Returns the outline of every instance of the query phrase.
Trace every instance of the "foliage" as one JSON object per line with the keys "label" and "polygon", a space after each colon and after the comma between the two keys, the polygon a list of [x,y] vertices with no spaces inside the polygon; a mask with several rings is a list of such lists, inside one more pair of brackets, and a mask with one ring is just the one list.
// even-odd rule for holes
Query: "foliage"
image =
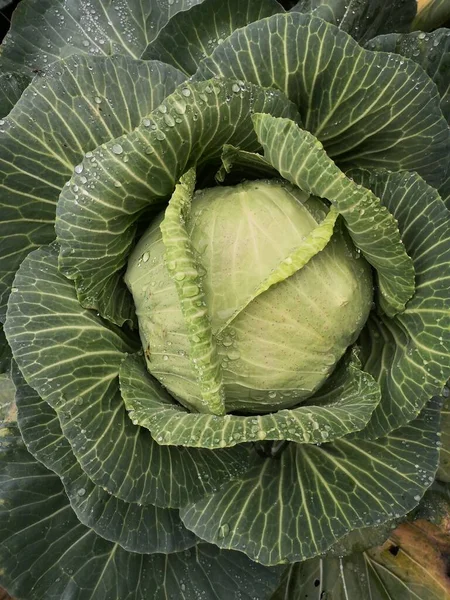
{"label": "foliage", "polygon": [[416,13],[416,0],[303,0],[283,6],[274,0],[21,0],[0,54],[0,405],[0,584],[20,599],[129,600],[270,600],[450,597],[445,556],[448,552],[449,404],[442,391],[450,373],[450,234],[449,31],[410,32]]}
{"label": "foliage", "polygon": [[418,8],[416,17],[413,22],[412,27],[417,30],[429,31],[445,24],[450,18],[450,8],[447,0],[418,0]]}

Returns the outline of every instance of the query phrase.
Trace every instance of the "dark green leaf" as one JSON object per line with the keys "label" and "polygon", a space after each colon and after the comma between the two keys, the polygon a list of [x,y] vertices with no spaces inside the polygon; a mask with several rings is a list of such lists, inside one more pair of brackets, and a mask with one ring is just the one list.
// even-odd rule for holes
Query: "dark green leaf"
{"label": "dark green leaf", "polygon": [[54,62],[72,55],[88,54],[92,56],[126,55],[130,58],[140,58],[144,50],[173,15],[204,0],[152,0],[145,2],[138,0],[128,0],[124,2],[117,0],[38,0],[21,0],[13,15],[12,26],[2,45],[2,61],[13,70],[21,69],[26,72],[38,69],[44,71]]}
{"label": "dark green leaf", "polygon": [[159,446],[146,430],[133,425],[126,412],[120,393],[118,375],[120,364],[128,352],[133,352],[137,349],[135,340],[124,331],[104,321],[92,311],[83,309],[78,303],[73,285],[57,269],[58,248],[44,247],[29,254],[18,270],[10,299],[5,330],[16,360],[27,382],[56,410],[64,435],[68,440],[80,465],[93,482],[124,501],[175,508],[200,497],[247,469],[248,461],[246,448],[238,448],[215,451]]}
{"label": "dark green leaf", "polygon": [[357,552],[362,552],[379,545],[385,542],[389,535],[401,521],[406,519],[407,517],[391,520],[381,524],[376,524],[372,527],[367,527],[353,530],[348,534],[339,539],[336,543],[327,550],[326,555],[331,558],[340,558],[351,555]]}
{"label": "dark green leaf", "polygon": [[255,21],[285,11],[276,0],[260,0],[256,2],[252,0],[203,0],[201,5],[194,6],[188,11],[180,12],[174,16],[141,56],[145,59],[157,59],[172,65],[189,75],[195,73],[201,60],[212,53],[215,47],[231,34],[235,30]]}
{"label": "dark green leaf", "polygon": [[387,2],[383,0],[300,0],[292,10],[300,12],[309,12],[337,26],[342,30],[350,34],[355,39],[361,43],[377,35],[393,32],[408,32],[417,10],[417,0],[394,0]]}
{"label": "dark green leaf", "polygon": [[446,180],[439,189],[439,193],[447,208],[448,209],[450,210],[450,169],[449,167],[449,172]]}
{"label": "dark green leaf", "polygon": [[228,600],[235,598],[254,600],[269,597],[279,583],[279,571],[265,568],[250,561],[242,553],[222,551],[212,545],[202,544],[180,553],[145,555],[127,552],[117,545],[103,539],[78,521],[71,508],[58,477],[40,464],[18,443],[16,438],[3,432],[3,444],[0,461],[0,562],[2,566],[0,581],[14,596],[36,600],[112,600],[165,600],[170,599],[197,600],[202,597],[214,600]]}
{"label": "dark green leaf", "polygon": [[408,303],[405,311],[392,319],[372,313],[362,334],[361,341],[364,357],[363,366],[380,384],[382,392],[382,402],[375,410],[371,421],[364,432],[369,438],[377,437],[405,424],[417,415],[430,397],[440,394],[450,374],[450,312],[448,306],[448,290],[450,279],[450,249],[449,244],[450,216],[438,194],[414,173],[390,173],[384,170],[364,171],[353,170],[349,174],[357,181],[374,192],[397,221],[406,250],[413,260],[416,276],[416,293]]}
{"label": "dark green leaf", "polygon": [[139,61],[119,56],[110,58],[77,56],[55,65],[45,77],[37,76],[0,127],[0,315],[4,318],[4,311],[14,274],[24,257],[33,249],[54,239],[55,205],[62,188],[77,164],[87,154],[86,162],[92,159],[90,151],[100,144],[135,128],[143,116],[152,110],[184,79],[183,75],[171,67],[159,63]]}
{"label": "dark green leaf", "polygon": [[73,453],[70,444],[63,434],[56,412],[31,388],[27,386],[19,372],[15,372],[15,381],[17,392],[18,423],[22,437],[29,451],[49,469],[55,472],[62,480],[72,508],[79,520],[102,537],[118,544],[127,550],[145,554],[152,554],[157,552],[170,553],[183,550],[196,544],[196,537],[183,527],[177,510],[161,508],[149,505],[130,504],[116,498],[100,487],[95,485],[82,470]]}
{"label": "dark green leaf", "polygon": [[449,131],[440,109],[440,99],[435,87],[419,65],[402,57],[390,54],[364,50],[346,33],[318,18],[296,12],[267,18],[236,31],[207,58],[200,65],[196,78],[206,79],[215,75],[230,77],[281,90],[298,105],[305,127],[323,143],[328,154],[341,167],[383,167],[395,170],[415,170],[436,188],[445,180],[449,150]]}
{"label": "dark green leaf", "polygon": [[447,530],[449,521],[450,509],[450,483],[445,483],[436,479],[423,497],[419,505],[413,514],[415,520],[426,520],[438,526],[443,530]]}
{"label": "dark green leaf", "polygon": [[[445,482],[450,482],[450,399],[447,395],[442,411],[442,431],[439,467],[437,473],[437,478]],[[448,388],[446,388],[446,395],[449,392]]]}
{"label": "dark green leaf", "polygon": [[251,177],[258,178],[279,177],[278,171],[271,166],[269,162],[264,159],[264,157],[257,153],[247,152],[228,144],[225,144],[221,156],[222,166],[216,175],[216,182],[223,183],[226,179],[228,174],[233,171],[241,172],[243,177],[249,178]]}
{"label": "dark green leaf", "polygon": [[252,0],[203,0],[201,5],[194,6],[188,11],[180,12],[171,19],[158,36],[148,47],[141,57],[145,59],[153,58],[172,65],[187,75],[192,75],[197,69],[200,61],[211,54],[215,47],[237,29],[258,20],[284,11],[283,7],[275,0],[260,0],[256,2]]}
{"label": "dark green leaf", "polygon": [[24,89],[26,88],[30,81],[30,77],[19,73],[10,72],[0,73],[0,119],[7,115],[19,99]]}
{"label": "dark green leaf", "polygon": [[396,53],[406,57],[421,65],[437,86],[441,100],[441,109],[448,123],[450,123],[450,29],[441,29],[430,33],[417,32],[406,35],[394,34],[380,36],[368,42],[365,46],[371,50]]}
{"label": "dark green leaf", "polygon": [[3,325],[0,324],[0,374],[8,371],[10,367],[11,361],[11,351],[3,330]]}
{"label": "dark green leaf", "polygon": [[383,438],[370,442],[343,438],[322,446],[290,444],[279,459],[258,459],[252,469],[217,492],[180,511],[183,522],[200,537],[221,547],[243,551],[253,559],[264,564],[299,561],[321,554],[345,534],[354,529],[377,525],[404,515],[416,506],[427,488],[433,481],[438,459],[439,402],[432,400],[415,421]]}

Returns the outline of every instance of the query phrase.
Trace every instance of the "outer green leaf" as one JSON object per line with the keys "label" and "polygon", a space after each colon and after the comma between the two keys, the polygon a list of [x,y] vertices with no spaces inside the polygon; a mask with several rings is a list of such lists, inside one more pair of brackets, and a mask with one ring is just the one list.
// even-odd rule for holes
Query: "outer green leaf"
{"label": "outer green leaf", "polygon": [[203,292],[201,279],[193,249],[185,224],[189,214],[196,181],[195,170],[191,169],[182,177],[173,194],[160,227],[165,251],[165,259],[168,271],[175,284],[183,317],[187,328],[190,348],[190,358],[196,368],[196,376],[201,395],[201,402],[196,408],[201,412],[217,415],[225,415],[224,392],[221,367]]}
{"label": "outer green leaf", "polygon": [[11,351],[4,334],[3,327],[0,323],[0,374],[8,371],[10,367],[11,359]]}
{"label": "outer green leaf", "polygon": [[446,119],[450,124],[450,29],[441,29],[430,33],[417,32],[406,35],[393,34],[380,36],[368,42],[365,47],[375,51],[394,52],[411,59],[421,65],[437,86],[441,99],[441,109]]}
{"label": "outer green leaf", "polygon": [[194,6],[189,11],[180,12],[172,18],[156,39],[148,47],[142,57],[146,59],[157,59],[172,65],[189,75],[195,73],[201,60],[212,53],[215,47],[237,29],[265,17],[284,12],[283,7],[275,0],[260,0],[256,2],[252,0],[204,0],[201,5]]}
{"label": "outer green leaf", "polygon": [[[344,175],[327,155],[321,143],[308,132],[300,129],[295,123],[286,119],[274,118],[269,115],[254,114],[253,120],[258,137],[264,149],[265,157],[280,173],[283,177],[305,191],[330,200],[344,218],[349,232],[356,247],[360,249],[367,260],[377,270],[379,289],[379,300],[381,307],[387,314],[392,315],[402,311],[414,292],[414,270],[413,265],[402,244],[396,221],[386,208],[382,207],[378,198],[369,190],[363,188]],[[280,149],[280,139],[284,142]]]}
{"label": "outer green leaf", "polygon": [[134,224],[145,209],[170,195],[180,177],[189,166],[219,158],[224,143],[232,143],[252,152],[259,147],[251,122],[252,111],[264,112],[296,119],[296,108],[280,93],[233,81],[213,81],[208,82],[188,83],[177,90],[131,133],[115,140],[94,151],[92,159],[82,161],[82,175],[75,174],[69,186],[64,188],[58,204],[56,231],[61,245],[60,265],[65,275],[75,280],[80,301],[85,307],[96,308],[102,315],[119,324],[132,317],[127,302],[131,297],[122,280],[122,271],[134,240],[135,229]]}
{"label": "outer green leaf", "polygon": [[437,478],[445,482],[450,482],[450,399],[448,395],[448,388],[444,388],[447,395],[441,414],[442,414],[442,430],[440,456],[440,461],[437,473]]}
{"label": "outer green leaf", "polygon": [[282,586],[271,600],[322,600],[326,599],[335,600],[365,599],[378,600],[448,600],[450,596],[450,588],[446,580],[446,576],[440,573],[436,578],[436,562],[428,561],[428,554],[434,553],[433,559],[439,561],[439,570],[444,571],[443,560],[436,549],[424,546],[424,539],[417,540],[415,546],[411,544],[404,548],[397,547],[395,537],[381,548],[377,548],[366,553],[358,553],[345,558],[335,558],[315,559],[291,566],[287,572]]}
{"label": "outer green leaf", "polygon": [[379,545],[385,542],[389,535],[401,521],[403,521],[409,517],[405,517],[391,520],[381,524],[376,524],[372,527],[367,527],[354,530],[341,538],[332,546],[326,552],[327,557],[340,558],[364,551]]}
{"label": "outer green leaf", "polygon": [[[245,552],[254,560],[266,564],[301,561],[326,551],[335,541],[353,529],[382,523],[405,514],[415,507],[428,486],[433,481],[438,459],[439,401],[431,402],[415,421],[383,438],[373,442],[343,438],[322,446],[290,444],[279,459],[258,459],[252,469],[217,492],[181,510],[181,516],[186,526],[202,538],[224,548],[232,548]],[[420,455],[420,470],[416,465]]]}
{"label": "outer green leaf", "polygon": [[130,339],[124,331],[104,321],[92,311],[84,310],[78,303],[73,285],[57,269],[57,247],[45,247],[30,254],[22,264],[16,276],[9,306],[5,330],[16,360],[26,380],[57,412],[64,436],[69,440],[76,458],[92,481],[124,501],[175,508],[202,496],[245,470],[248,464],[247,451],[243,448],[215,451],[164,448],[155,443],[147,431],[133,425],[127,416],[120,393],[118,378],[119,366],[128,352],[135,352],[136,339]]}
{"label": "outer green leaf", "polygon": [[13,15],[11,28],[2,45],[2,61],[16,70],[30,71],[36,69],[45,70],[58,59],[64,59],[72,55],[87,54],[101,56],[124,54],[132,58],[140,58],[144,50],[173,15],[195,4],[199,4],[203,0],[163,0],[152,0],[145,2],[138,0],[88,0],[21,0]]}
{"label": "outer green leaf", "polygon": [[82,470],[73,453],[70,444],[64,436],[56,413],[33,389],[26,385],[19,372],[15,372],[17,396],[18,423],[22,437],[29,451],[49,469],[55,472],[62,480],[72,508],[79,520],[102,537],[118,544],[128,551],[150,554],[157,552],[166,553],[180,551],[193,546],[196,542],[195,536],[183,527],[177,510],[161,508],[149,505],[130,504],[116,498],[100,487],[95,485]]}
{"label": "outer green leaf", "polygon": [[433,187],[439,187],[445,177],[449,147],[449,131],[439,107],[440,100],[436,88],[418,65],[399,56],[372,52],[363,49],[349,36],[338,28],[310,15],[294,13],[267,18],[236,31],[207,58],[201,63],[196,78],[208,78],[215,75],[235,78],[282,90],[299,108],[305,128],[315,135],[324,145],[329,156],[342,167],[384,167],[394,170],[404,169],[418,171]]}
{"label": "outer green leaf", "polygon": [[0,73],[0,119],[8,114],[20,97],[23,91],[29,83],[30,79],[29,77],[20,73],[10,72]]}
{"label": "outer green leaf", "polygon": [[382,401],[374,411],[372,419],[364,433],[371,438],[379,436],[410,421],[423,407],[430,397],[440,394],[450,374],[450,312],[448,306],[448,290],[450,279],[450,249],[449,245],[450,215],[436,191],[431,188],[416,174],[404,173],[390,173],[382,170],[370,171],[354,171],[348,173],[356,180],[374,192],[397,221],[406,250],[413,260],[416,274],[416,292],[403,313],[392,319],[372,313],[360,339],[363,352],[363,367],[379,381],[382,391]]}
{"label": "outer green leaf", "polygon": [[426,493],[414,513],[414,520],[425,520],[437,526],[445,532],[448,528],[448,522],[450,511],[450,485],[441,481],[436,479]]}
{"label": "outer green leaf", "polygon": [[408,32],[417,11],[417,0],[395,0],[388,2],[384,0],[300,0],[291,11],[309,12],[318,17],[322,18],[335,25],[361,43],[377,35],[393,32]]}
{"label": "outer green leaf", "polygon": [[2,374],[0,377],[0,423],[15,423],[17,419],[17,414],[15,400],[15,387],[10,377],[6,374]]}
{"label": "outer green leaf", "polygon": [[225,144],[221,156],[222,165],[216,175],[216,182],[223,183],[229,174],[234,170],[241,172],[243,176],[247,179],[251,177],[258,178],[279,177],[279,173],[260,154],[244,151],[229,144]]}
{"label": "outer green leaf", "polygon": [[439,189],[439,193],[447,208],[448,209],[450,210],[450,169],[449,167],[449,172],[446,180]]}
{"label": "outer green leaf", "polygon": [[447,0],[418,0],[419,6],[418,14],[412,25],[412,28],[417,30],[428,31],[443,25],[447,21],[450,19],[450,8]]}
{"label": "outer green leaf", "polygon": [[[242,553],[224,552],[211,545],[201,544],[191,550],[167,555],[144,555],[128,552],[98,536],[79,522],[72,511],[58,477],[46,469],[20,446],[10,450],[3,448],[0,463],[0,562],[2,566],[0,581],[14,596],[36,600],[109,600],[115,598],[122,600],[163,600],[169,599],[198,600],[200,596],[214,600],[229,600],[233,598],[256,600],[270,596],[279,582],[279,571],[262,567],[247,559]],[[14,443],[14,438],[9,438],[8,443]]]}
{"label": "outer green leaf", "polygon": [[[54,66],[45,77],[36,77],[0,128],[0,319],[3,320],[5,307],[14,274],[24,257],[37,246],[51,242],[54,238],[55,204],[66,181],[84,155],[87,162],[92,159],[91,150],[100,144],[135,128],[143,116],[160,103],[184,78],[177,70],[159,63],[138,61],[118,56],[109,58],[77,56]],[[75,169],[80,173],[81,166]]]}
{"label": "outer green leaf", "polygon": [[244,442],[267,440],[291,440],[300,443],[321,443],[326,440],[331,440],[364,428],[380,398],[378,388],[372,379],[352,364],[336,373],[325,388],[307,405],[291,410],[283,410],[267,415],[247,417],[228,414],[224,417],[187,412],[166,393],[162,391],[159,384],[147,373],[145,362],[141,356],[129,356],[122,364],[120,371],[120,380],[123,399],[132,419],[150,430],[159,444],[214,448],[229,447]]}

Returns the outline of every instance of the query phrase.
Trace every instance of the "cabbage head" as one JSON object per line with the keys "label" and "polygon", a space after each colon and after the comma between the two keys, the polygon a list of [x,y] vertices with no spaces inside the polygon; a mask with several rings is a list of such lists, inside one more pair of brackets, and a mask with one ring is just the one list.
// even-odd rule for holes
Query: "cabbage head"
{"label": "cabbage head", "polygon": [[310,397],[324,384],[347,349],[357,338],[369,315],[372,302],[372,282],[369,264],[357,252],[345,230],[335,226],[338,213],[323,202],[277,180],[256,180],[228,187],[214,187],[196,192],[185,224],[189,255],[185,255],[180,243],[171,239],[171,210],[154,220],[131,254],[125,279],[133,297],[148,369],[178,401],[194,412],[221,414],[236,412],[259,414],[294,407]]}
{"label": "cabbage head", "polygon": [[450,375],[450,102],[448,82],[449,30],[410,33],[416,14],[416,0],[302,0],[296,3],[268,0],[21,0],[1,48],[0,61],[0,376],[0,585],[20,600],[377,600],[450,599],[443,553],[431,559],[407,528],[414,517],[433,518],[435,528],[450,496],[450,405],[444,387]]}

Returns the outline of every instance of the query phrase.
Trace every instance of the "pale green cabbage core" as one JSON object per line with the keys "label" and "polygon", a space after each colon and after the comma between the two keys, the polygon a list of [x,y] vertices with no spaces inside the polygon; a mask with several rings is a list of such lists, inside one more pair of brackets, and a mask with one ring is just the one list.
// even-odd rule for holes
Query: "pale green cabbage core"
{"label": "pale green cabbage core", "polygon": [[[273,181],[250,181],[231,187],[217,187],[196,192],[186,225],[202,276],[203,292],[221,364],[227,412],[265,413],[297,405],[314,394],[327,379],[346,350],[357,338],[368,317],[373,293],[370,267],[357,251],[338,220],[329,243],[296,272],[255,296],[257,291],[283,261],[308,242],[308,237],[326,217],[329,209],[325,202],[284,183]],[[160,214],[140,240],[130,258],[125,280],[134,298],[142,341],[149,371],[186,407],[196,411],[203,404],[194,367],[190,359],[190,345],[177,291],[165,265],[165,250],[160,229],[164,214]]]}

